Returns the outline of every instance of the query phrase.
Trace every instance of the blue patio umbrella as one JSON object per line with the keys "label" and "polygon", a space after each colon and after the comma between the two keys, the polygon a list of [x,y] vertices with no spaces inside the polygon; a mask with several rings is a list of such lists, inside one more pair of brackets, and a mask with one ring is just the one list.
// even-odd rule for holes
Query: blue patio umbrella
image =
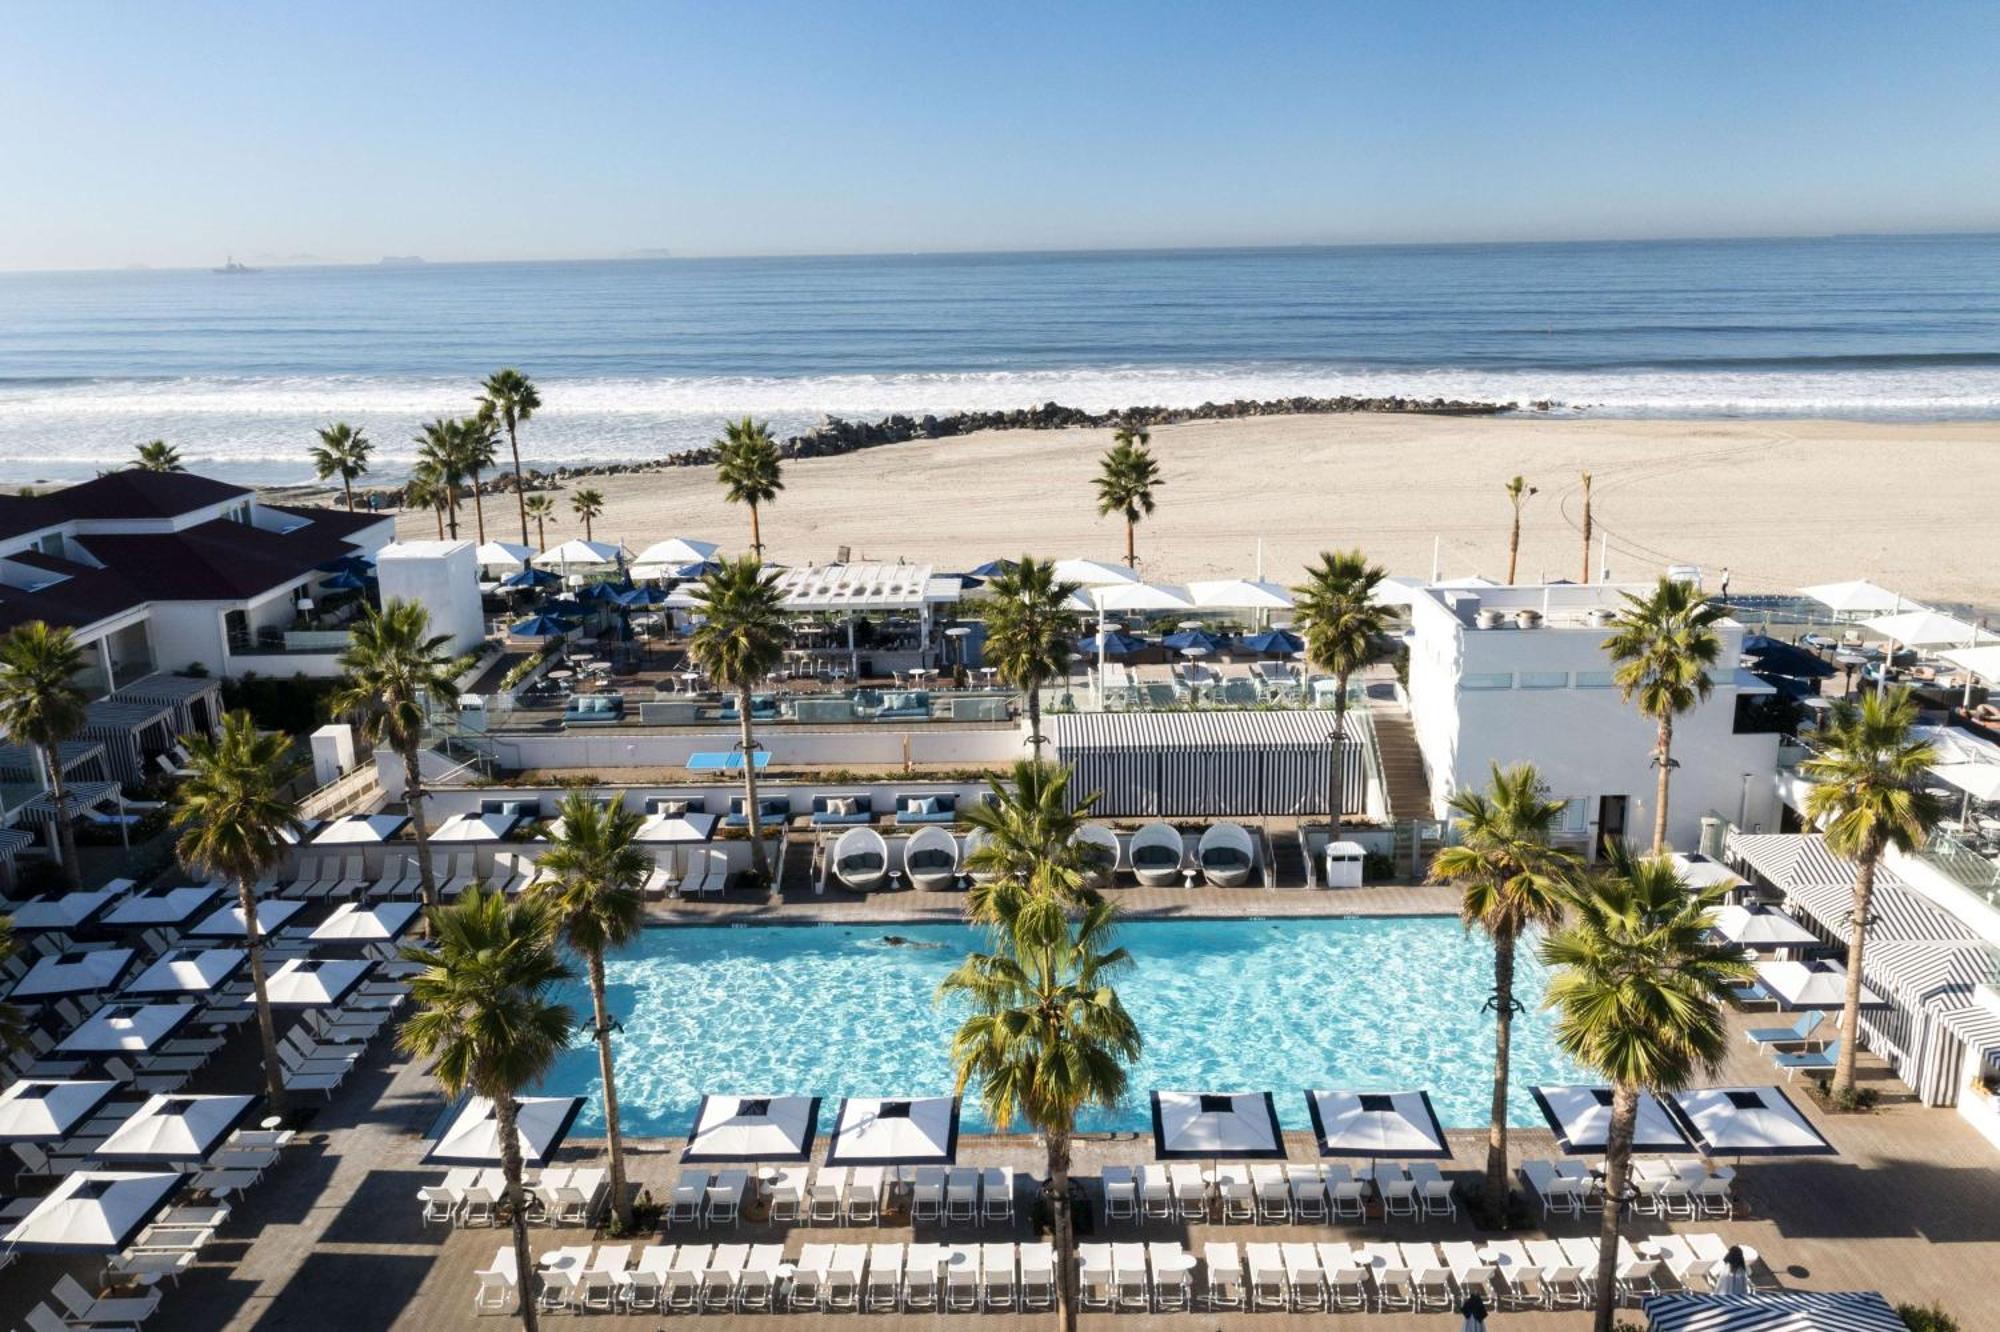
{"label": "blue patio umbrella", "polygon": [[351,572],[341,572],[322,581],[318,586],[318,591],[329,592],[364,591],[367,584],[363,578]]}
{"label": "blue patio umbrella", "polygon": [[501,581],[500,585],[503,589],[516,590],[529,590],[561,585],[562,580],[557,574],[542,569],[529,567]]}
{"label": "blue patio umbrella", "polygon": [[1287,629],[1273,628],[1240,640],[1240,648],[1262,654],[1276,654],[1288,656],[1302,650],[1304,645],[1300,637]]}
{"label": "blue patio umbrella", "polygon": [[559,598],[546,601],[536,607],[536,614],[543,616],[558,616],[579,619],[589,613],[589,609],[580,602],[573,599]]}
{"label": "blue patio umbrella", "polygon": [[358,576],[370,575],[373,571],[373,561],[363,556],[341,556],[315,566],[315,571],[333,574],[350,574]]}
{"label": "blue patio umbrella", "polygon": [[723,566],[718,560],[709,560],[688,563],[675,568],[673,575],[676,579],[683,580],[699,579],[711,573],[720,572]]}
{"label": "blue patio umbrella", "polygon": [[616,603],[623,593],[631,590],[630,585],[606,581],[591,583],[580,592],[579,600],[588,603]]}
{"label": "blue patio umbrella", "polygon": [[1228,642],[1223,637],[1206,630],[1197,628],[1181,630],[1164,638],[1161,642],[1163,646],[1176,652],[1182,652],[1191,648],[1210,654],[1221,652]]}
{"label": "blue patio umbrella", "polygon": [[1005,559],[996,559],[977,566],[969,571],[970,575],[977,578],[988,578],[1012,571],[1018,566],[1016,561]]}
{"label": "blue patio umbrella", "polygon": [[661,588],[646,586],[636,586],[620,591],[616,597],[617,604],[628,609],[640,609],[656,607],[665,603],[666,593]]}
{"label": "blue patio umbrella", "polygon": [[558,637],[576,628],[574,621],[546,614],[538,614],[513,624],[509,630],[509,637],[521,639],[546,638]]}
{"label": "blue patio umbrella", "polygon": [[[1111,631],[1103,635],[1103,655],[1107,658],[1121,658],[1135,655],[1151,646],[1147,641],[1119,631]],[[1076,652],[1094,656],[1099,650],[1099,635],[1091,634],[1076,640]]]}

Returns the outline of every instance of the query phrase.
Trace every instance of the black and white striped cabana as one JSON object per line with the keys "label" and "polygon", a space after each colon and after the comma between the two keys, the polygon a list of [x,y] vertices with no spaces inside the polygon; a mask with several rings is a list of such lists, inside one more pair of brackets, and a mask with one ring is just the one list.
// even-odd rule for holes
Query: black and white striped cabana
{"label": "black and white striped cabana", "polygon": [[[1322,709],[1267,712],[1105,713],[1052,716],[1043,719],[1056,759],[1075,768],[1070,789],[1075,800],[1100,791],[1092,813],[1109,817],[1175,817],[1325,814],[1332,774],[1334,713]],[[1369,765],[1352,716],[1341,749],[1343,814],[1365,813]]]}
{"label": "black and white striped cabana", "polygon": [[[1845,942],[1853,910],[1852,890],[1856,870],[1852,862],[1830,851],[1819,834],[1730,834],[1729,856],[1783,893],[1795,910],[1817,922],[1833,942]],[[1947,942],[1975,938],[1970,929],[1925,900],[1884,865],[1878,868],[1870,903],[1869,941],[1896,939]]]}
{"label": "black and white striped cabana", "polygon": [[[1887,1007],[1862,1013],[1862,1031],[1870,1048],[1885,1058],[1926,1105],[1955,1105],[1966,1079],[1989,1054],[1980,1032],[1982,1012],[1994,1027],[2000,1028],[2000,1014],[1978,1007],[1977,987],[2000,982],[2000,954],[1980,944],[1903,940],[1870,942],[1864,958],[1864,979],[1887,1000]],[[1947,1021],[1947,1014],[1962,1014]]]}
{"label": "black and white striped cabana", "polygon": [[103,743],[112,775],[131,786],[144,784],[148,755],[164,752],[175,738],[176,708],[171,704],[135,700],[120,701],[115,697],[97,700],[88,705],[82,736]]}
{"label": "black and white striped cabana", "polygon": [[191,677],[157,672],[119,688],[110,697],[115,702],[165,706],[172,709],[174,730],[177,735],[208,734],[218,730],[222,714],[221,679],[214,677]]}
{"label": "black and white striped cabana", "polygon": [[1648,1297],[1642,1302],[1649,1332],[1907,1332],[1907,1325],[1882,1296],[1875,1292],[1771,1291],[1745,1296],[1722,1296],[1681,1293]]}

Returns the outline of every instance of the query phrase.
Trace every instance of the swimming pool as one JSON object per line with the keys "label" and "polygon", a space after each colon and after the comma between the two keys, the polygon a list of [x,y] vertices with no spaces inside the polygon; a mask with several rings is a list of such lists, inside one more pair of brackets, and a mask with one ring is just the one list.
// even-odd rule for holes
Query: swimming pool
{"label": "swimming pool", "polygon": [[[1125,1106],[1087,1114],[1081,1126],[1090,1131],[1146,1129],[1150,1089],[1273,1090],[1286,1128],[1308,1128],[1303,1088],[1429,1088],[1444,1125],[1469,1128],[1486,1123],[1491,1071],[1491,944],[1447,917],[1128,921],[1117,932],[1135,962],[1116,982],[1147,1043]],[[934,1002],[936,983],[984,940],[983,932],[961,925],[653,927],[630,949],[606,960],[624,1131],[630,1136],[683,1136],[703,1093],[806,1093],[828,1098],[821,1114],[828,1121],[839,1096],[949,1093],[954,1081],[946,1047],[958,1013]],[[1518,971],[1524,1013],[1515,1026],[1511,1121],[1523,1125],[1541,1123],[1525,1089],[1533,1083],[1579,1081],[1578,1070],[1555,1048],[1549,1016],[1538,1010],[1544,971],[1524,946]],[[543,1089],[590,1095],[576,1132],[603,1133],[595,1046],[582,1037],[562,1058]],[[563,995],[587,1025],[589,995],[579,982]],[[968,1133],[989,1127],[970,1099],[964,1119]]]}

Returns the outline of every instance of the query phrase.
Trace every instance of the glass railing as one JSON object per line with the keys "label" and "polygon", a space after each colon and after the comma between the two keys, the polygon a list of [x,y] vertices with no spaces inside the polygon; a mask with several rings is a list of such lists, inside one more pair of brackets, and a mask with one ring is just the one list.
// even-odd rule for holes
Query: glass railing
{"label": "glass railing", "polygon": [[2000,908],[2000,865],[1992,858],[1996,853],[1984,853],[1976,846],[1938,832],[1928,839],[1918,857],[1990,905]]}

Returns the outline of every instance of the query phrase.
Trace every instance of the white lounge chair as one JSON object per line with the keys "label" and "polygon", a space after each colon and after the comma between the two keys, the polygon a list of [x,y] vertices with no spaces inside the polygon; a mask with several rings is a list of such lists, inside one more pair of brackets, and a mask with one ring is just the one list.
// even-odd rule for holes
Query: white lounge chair
{"label": "white lounge chair", "polygon": [[880,833],[869,827],[852,827],[843,832],[836,840],[828,856],[834,875],[846,889],[863,893],[878,890],[886,880],[888,872],[888,847]]}
{"label": "white lounge chair", "polygon": [[877,1243],[870,1246],[869,1261],[863,1295],[863,1308],[869,1312],[896,1312],[902,1307],[904,1247],[899,1243]]}
{"label": "white lounge chair", "polygon": [[959,852],[957,838],[946,828],[937,824],[918,829],[903,845],[904,868],[913,888],[928,891],[941,891],[951,888],[956,879],[959,866]]}
{"label": "white lounge chair", "polygon": [[1048,1242],[1027,1242],[1019,1245],[1019,1302],[1023,1311],[1044,1311],[1053,1309],[1055,1298],[1054,1247]]}
{"label": "white lounge chair", "polygon": [[1245,1299],[1244,1272],[1238,1246],[1233,1243],[1209,1243],[1204,1246],[1203,1256],[1206,1271],[1205,1298],[1207,1307],[1212,1310],[1238,1310],[1243,1308]]}
{"label": "white lounge chair", "polygon": [[1172,887],[1180,883],[1186,854],[1184,839],[1178,830],[1166,822],[1154,822],[1141,828],[1131,837],[1128,848],[1128,860],[1133,873],[1140,884],[1150,887]]}
{"label": "white lounge chair", "polygon": [[1203,875],[1209,884],[1220,887],[1237,887],[1247,882],[1255,863],[1254,843],[1246,830],[1236,824],[1224,823],[1211,826],[1202,834],[1195,853]]}
{"label": "white lounge chair", "polygon": [[997,1309],[1012,1310],[1016,1302],[1016,1249],[1012,1243],[988,1243],[981,1246],[980,1279],[981,1308],[989,1311]]}

